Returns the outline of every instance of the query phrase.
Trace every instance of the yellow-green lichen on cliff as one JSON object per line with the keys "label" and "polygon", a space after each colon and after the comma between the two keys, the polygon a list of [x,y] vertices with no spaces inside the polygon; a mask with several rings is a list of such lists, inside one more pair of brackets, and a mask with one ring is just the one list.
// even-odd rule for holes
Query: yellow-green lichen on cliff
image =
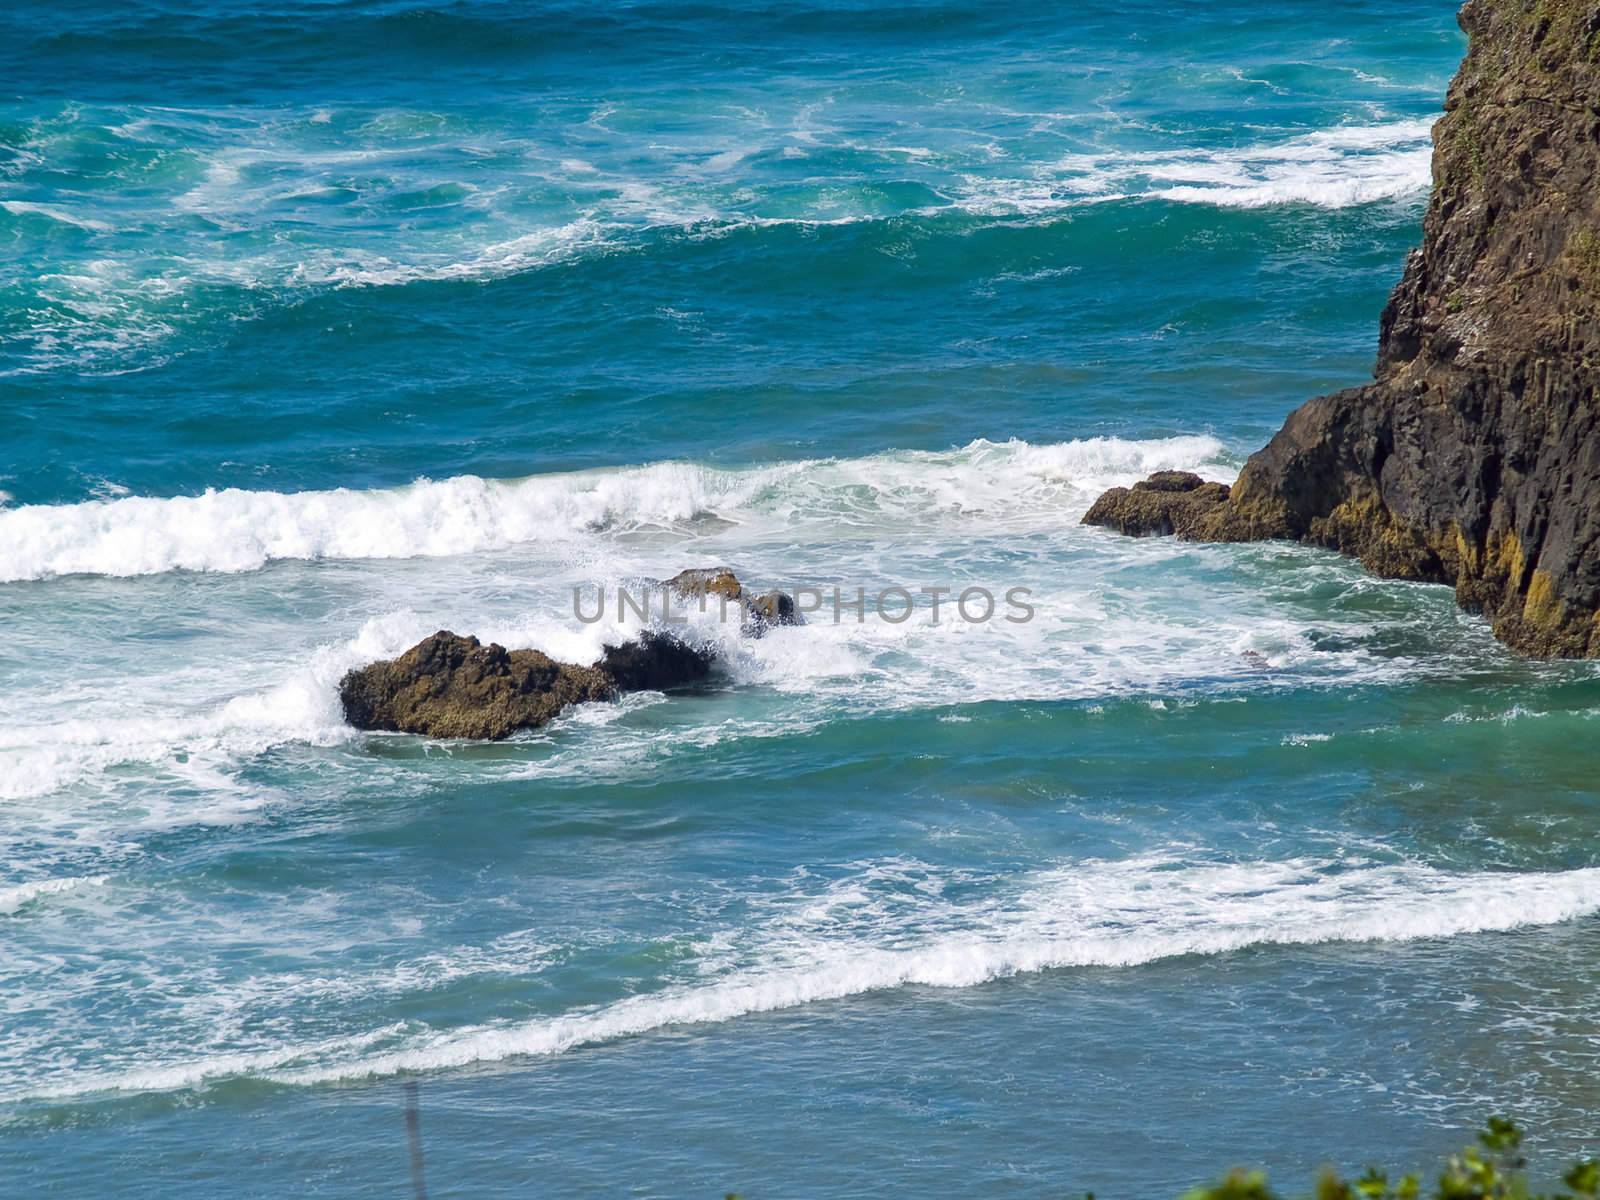
{"label": "yellow-green lichen on cliff", "polygon": [[1564,0],[1470,0],[1459,16],[1470,43],[1434,132],[1433,181],[1420,248],[1412,253],[1382,317],[1375,382],[1307,402],[1248,464],[1231,490],[1173,532],[1202,540],[1294,539],[1339,550],[1382,576],[1453,584],[1462,607],[1485,614],[1497,636],[1521,652],[1550,656],[1600,656],[1600,426],[1596,401],[1600,359],[1600,4]]}

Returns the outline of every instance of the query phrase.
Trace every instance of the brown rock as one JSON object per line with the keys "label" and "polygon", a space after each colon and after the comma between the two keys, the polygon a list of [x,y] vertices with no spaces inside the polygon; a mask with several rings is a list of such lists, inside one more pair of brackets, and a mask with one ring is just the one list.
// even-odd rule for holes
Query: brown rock
{"label": "brown rock", "polygon": [[1174,470],[1155,472],[1144,480],[1135,484],[1133,490],[1184,493],[1192,492],[1201,487],[1205,481],[1196,473]]}
{"label": "brown rock", "polygon": [[413,733],[439,738],[501,739],[520,729],[536,728],[551,720],[570,704],[612,698],[618,689],[612,679],[599,670],[558,662],[535,650],[508,651],[498,644],[482,645],[477,638],[439,631],[396,658],[351,671],[341,680],[340,695],[347,721],[358,728]]}
{"label": "brown rock", "polygon": [[718,597],[734,603],[740,600],[743,591],[741,583],[731,569],[724,567],[687,569],[670,579],[663,582],[663,586],[668,587],[684,599],[696,599]]}
{"label": "brown rock", "polygon": [[724,605],[723,611],[733,604],[738,604],[743,632],[758,637],[772,626],[804,625],[804,621],[792,596],[776,590],[758,595],[750,595],[730,568],[722,567],[687,569],[662,584],[686,600],[698,600],[703,611],[709,607],[708,602],[713,597]]}
{"label": "brown rock", "polygon": [[705,679],[716,659],[712,651],[690,645],[670,635],[651,631],[621,646],[607,646],[600,662],[588,667],[559,662],[536,650],[514,650],[441,630],[396,658],[347,672],[339,688],[346,720],[359,729],[414,733],[437,738],[501,739],[519,730],[542,727],[572,704],[611,699],[631,691],[669,689]]}
{"label": "brown rock", "polygon": [[[1419,250],[1413,252],[1381,320],[1376,382],[1307,402],[1244,468],[1228,499],[1190,522],[1170,520],[1178,536],[1214,540],[1294,539],[1350,553],[1378,575],[1451,584],[1462,607],[1487,615],[1497,636],[1519,651],[1542,656],[1600,656],[1600,187],[1600,57],[1594,52],[1600,21],[1593,6],[1558,0],[1535,5],[1516,0],[1471,0],[1459,15],[1470,45],[1434,131],[1433,187]],[[1149,500],[1134,503],[1107,493],[1097,522],[1137,532],[1159,531],[1162,519]]]}
{"label": "brown rock", "polygon": [[[649,631],[622,645],[606,646],[600,660],[591,667],[559,662],[536,650],[514,650],[441,630],[396,658],[347,672],[339,687],[346,720],[360,729],[414,733],[437,738],[501,739],[518,730],[542,727],[572,704],[612,699],[627,692],[676,688],[705,680],[715,663],[715,649],[696,645],[665,632]],[[735,575],[725,567],[685,571],[664,583],[682,597],[715,597],[738,604],[743,630],[757,637],[770,625],[802,623],[792,597],[777,591],[747,598]]]}
{"label": "brown rock", "polygon": [[1192,536],[1207,515],[1227,502],[1230,489],[1225,484],[1203,481],[1198,475],[1182,472],[1160,472],[1130,488],[1113,488],[1102,495],[1083,518],[1083,523],[1111,528],[1120,533],[1135,536],[1168,535]]}

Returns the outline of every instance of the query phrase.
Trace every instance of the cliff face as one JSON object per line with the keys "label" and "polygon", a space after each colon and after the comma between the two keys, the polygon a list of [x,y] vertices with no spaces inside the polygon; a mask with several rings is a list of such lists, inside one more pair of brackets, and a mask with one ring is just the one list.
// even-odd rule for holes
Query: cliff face
{"label": "cliff face", "polygon": [[1375,383],[1310,401],[1250,460],[1229,495],[1177,532],[1205,540],[1295,539],[1351,553],[1381,576],[1452,583],[1461,605],[1488,616],[1498,637],[1527,654],[1600,656],[1600,436],[1595,385],[1600,378],[1600,4],[1553,0],[1470,0],[1459,16],[1471,42],[1434,133],[1433,186],[1421,249],[1413,252],[1382,319]]}

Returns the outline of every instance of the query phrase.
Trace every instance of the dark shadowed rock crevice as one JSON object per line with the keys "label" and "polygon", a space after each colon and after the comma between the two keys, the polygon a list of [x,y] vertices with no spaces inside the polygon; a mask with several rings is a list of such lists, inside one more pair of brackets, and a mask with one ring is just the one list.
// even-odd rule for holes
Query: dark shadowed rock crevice
{"label": "dark shadowed rock crevice", "polygon": [[607,646],[594,669],[603,675],[618,693],[652,690],[666,690],[702,681],[709,676],[716,659],[715,653],[708,648],[683,641],[669,634],[649,631],[632,641],[616,646]]}
{"label": "dark shadowed rock crevice", "polygon": [[1413,251],[1382,318],[1375,383],[1309,401],[1249,461],[1223,501],[1199,508],[1135,489],[1115,489],[1084,520],[1135,533],[1169,532],[1196,540],[1233,541],[1286,538],[1340,550],[1382,576],[1450,584],[1464,608],[1486,614],[1496,635],[1518,651],[1541,656],[1600,656],[1600,434],[1595,389],[1600,376],[1600,5],[1553,0],[1472,0],[1460,12],[1470,45],[1434,131],[1433,184],[1420,249]]}

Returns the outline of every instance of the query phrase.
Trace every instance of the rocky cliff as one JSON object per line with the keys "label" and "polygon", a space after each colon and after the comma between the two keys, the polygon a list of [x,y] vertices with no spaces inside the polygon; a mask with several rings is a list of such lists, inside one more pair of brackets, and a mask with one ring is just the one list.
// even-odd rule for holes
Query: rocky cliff
{"label": "rocky cliff", "polygon": [[1471,0],[1459,14],[1470,45],[1434,131],[1433,183],[1421,248],[1413,251],[1382,318],[1375,382],[1307,402],[1246,466],[1230,493],[1195,495],[1169,487],[1107,493],[1084,520],[1133,532],[1167,532],[1202,540],[1294,539],[1343,551],[1383,576],[1451,583],[1462,606],[1486,614],[1497,636],[1521,652],[1547,656],[1600,656],[1600,451],[1596,387],[1600,374],[1600,4],[1553,0]]}

